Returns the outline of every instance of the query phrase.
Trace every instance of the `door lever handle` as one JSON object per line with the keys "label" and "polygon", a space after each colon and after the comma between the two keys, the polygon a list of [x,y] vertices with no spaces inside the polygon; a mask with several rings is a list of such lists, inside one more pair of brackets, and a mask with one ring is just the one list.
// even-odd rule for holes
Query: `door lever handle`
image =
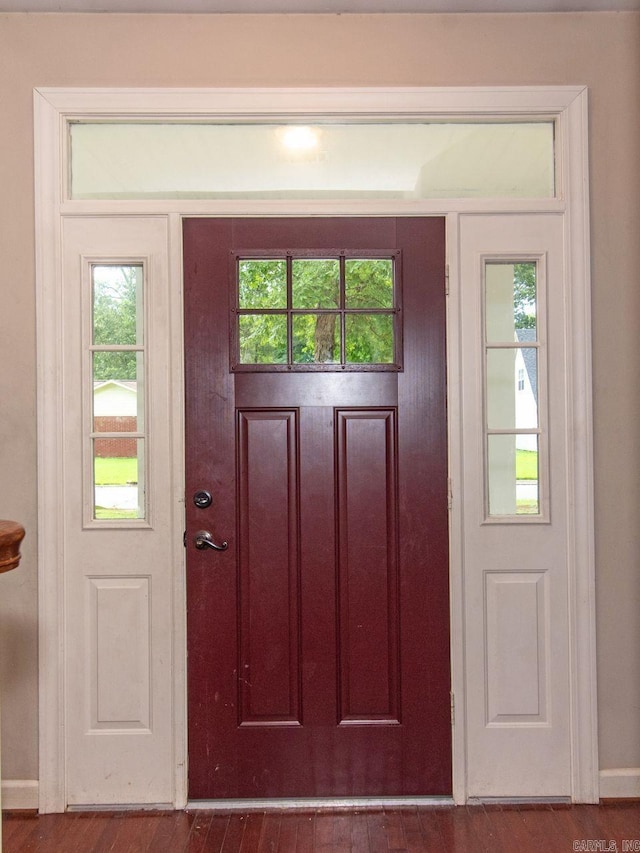
{"label": "door lever handle", "polygon": [[201,550],[212,549],[218,551],[225,551],[228,547],[228,543],[225,539],[221,544],[214,543],[211,533],[208,531],[200,531],[195,534],[194,540],[196,549]]}

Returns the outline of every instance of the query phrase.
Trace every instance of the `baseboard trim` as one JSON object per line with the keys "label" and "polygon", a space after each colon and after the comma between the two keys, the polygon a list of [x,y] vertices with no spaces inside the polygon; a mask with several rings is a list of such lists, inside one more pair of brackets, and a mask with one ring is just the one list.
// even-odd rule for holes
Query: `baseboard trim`
{"label": "baseboard trim", "polygon": [[[188,804],[189,809],[223,809],[227,810],[265,808],[314,808],[348,806],[364,808],[399,805],[450,805],[454,803],[450,797],[433,797],[397,798],[386,798],[325,799],[253,800],[191,800]],[[599,770],[600,799],[640,799],[640,767]],[[37,780],[3,780],[1,785],[2,795],[2,808],[8,810],[37,810],[39,806],[39,784]]]}
{"label": "baseboard trim", "polygon": [[631,768],[618,768],[605,770],[601,770],[599,774],[600,786],[600,798],[605,799],[612,798],[616,799],[629,798],[640,799],[640,767],[633,767]]}
{"label": "baseboard trim", "polygon": [[3,780],[1,785],[2,799],[2,808],[5,810],[37,810],[39,806],[39,784],[37,780]]}

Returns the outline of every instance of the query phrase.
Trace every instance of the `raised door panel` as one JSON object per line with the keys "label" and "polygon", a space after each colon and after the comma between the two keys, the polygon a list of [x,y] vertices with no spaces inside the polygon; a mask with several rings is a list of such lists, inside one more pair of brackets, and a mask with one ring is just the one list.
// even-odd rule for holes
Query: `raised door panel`
{"label": "raised door panel", "polygon": [[240,725],[299,724],[301,712],[301,684],[299,638],[300,558],[298,528],[298,446],[297,411],[240,411],[238,415],[237,452],[238,458],[239,550],[238,554],[240,594],[239,617],[240,657],[239,661]]}
{"label": "raised door panel", "polygon": [[492,726],[511,723],[547,723],[548,641],[549,637],[547,572],[489,572],[485,574],[486,671],[487,724]]}
{"label": "raised door panel", "polygon": [[85,647],[87,655],[87,669],[91,677],[86,686],[88,695],[87,707],[88,711],[87,730],[94,731],[136,729],[151,733],[151,704],[150,700],[151,670],[150,625],[151,578],[127,577],[87,577],[87,641]]}
{"label": "raised door panel", "polygon": [[340,718],[342,724],[382,721],[399,721],[400,709],[397,519],[396,458],[395,452],[396,414],[394,410],[336,411],[337,530],[338,535]]}

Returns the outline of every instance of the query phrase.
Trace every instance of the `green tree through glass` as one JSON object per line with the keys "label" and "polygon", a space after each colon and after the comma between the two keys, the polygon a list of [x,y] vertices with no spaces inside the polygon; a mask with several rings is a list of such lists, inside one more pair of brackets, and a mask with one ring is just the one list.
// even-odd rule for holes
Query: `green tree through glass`
{"label": "green tree through glass", "polygon": [[[287,344],[283,323],[285,316],[291,311],[291,352],[293,364],[339,364],[343,358],[346,364],[385,364],[394,362],[394,298],[393,261],[388,258],[361,259],[347,258],[344,263],[345,272],[344,291],[341,298],[341,260],[335,258],[292,258],[291,263],[291,300],[287,295],[287,262],[283,259],[241,259],[238,266],[238,323],[240,364],[281,364],[287,362]],[[341,340],[342,329],[341,316],[344,311],[346,341]]]}
{"label": "green tree through glass", "polygon": [[536,263],[524,263],[514,264],[514,313],[515,329],[536,328]]}
{"label": "green tree through glass", "polygon": [[240,308],[251,309],[265,308],[270,309],[286,308],[287,302],[286,277],[286,260],[241,260],[239,264],[239,285],[238,304]]}
{"label": "green tree through glass", "polygon": [[[338,259],[310,259],[308,260],[294,260],[292,268],[292,299],[294,308],[338,309],[340,304],[340,267]],[[339,315],[335,313],[306,314],[294,324],[301,332],[304,324],[304,333],[293,336],[293,360],[297,363],[331,363],[340,361]]]}
{"label": "green tree through glass", "polygon": [[[139,332],[137,317],[138,293],[141,284],[142,266],[94,266],[93,271],[93,344],[98,345],[136,345]],[[137,352],[94,352],[94,380],[137,380]]]}
{"label": "green tree through glass", "polygon": [[[345,305],[348,317],[355,317],[348,313],[349,308],[393,309],[393,262],[388,259],[347,259],[345,266]],[[357,321],[346,323],[345,358],[346,363],[384,363],[393,361],[393,323],[388,320],[392,315],[360,314]],[[300,275],[294,279],[294,307],[324,308],[339,307],[339,270],[337,261],[299,261]],[[294,362],[299,363],[332,363],[340,361],[340,339],[337,327],[340,316],[336,313],[320,313],[306,316],[306,322],[315,324],[313,334],[306,333],[301,343],[294,340]]]}

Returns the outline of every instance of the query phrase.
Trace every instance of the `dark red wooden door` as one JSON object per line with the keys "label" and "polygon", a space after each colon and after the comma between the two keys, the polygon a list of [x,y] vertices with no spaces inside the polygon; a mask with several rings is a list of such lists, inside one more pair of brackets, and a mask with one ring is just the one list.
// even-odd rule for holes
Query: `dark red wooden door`
{"label": "dark red wooden door", "polygon": [[[184,222],[187,467],[186,471],[189,719],[189,797],[196,798],[424,795],[451,793],[444,247],[444,221],[440,218],[189,219]],[[396,363],[373,368],[335,365],[318,369],[237,365],[237,258],[296,256],[394,257],[396,261]],[[201,529],[230,544],[226,551],[197,550],[193,539]],[[199,489],[212,493],[209,507],[196,507],[192,498]]]}

